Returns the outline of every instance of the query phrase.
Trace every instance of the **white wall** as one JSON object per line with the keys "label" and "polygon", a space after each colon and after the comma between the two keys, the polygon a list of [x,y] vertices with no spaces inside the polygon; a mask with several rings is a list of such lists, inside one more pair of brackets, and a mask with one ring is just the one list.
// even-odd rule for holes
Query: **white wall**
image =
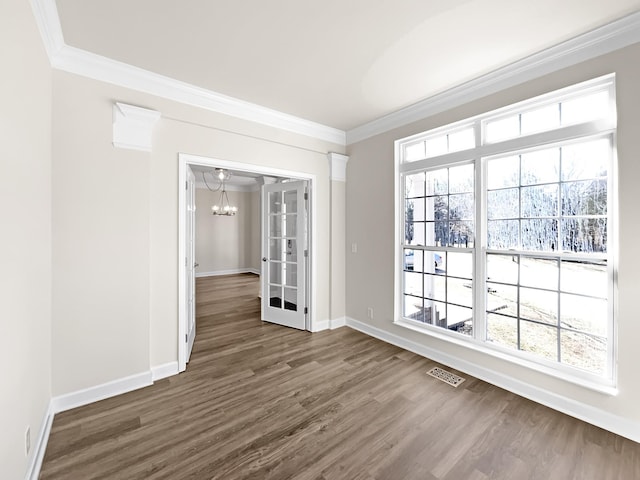
{"label": "white wall", "polygon": [[[636,253],[640,229],[638,219],[640,164],[638,157],[640,150],[640,64],[640,45],[635,45],[535,80],[353,145],[349,149],[347,192],[347,245],[358,242],[358,254],[347,253],[347,316],[381,331],[439,351],[459,360],[490,370],[508,379],[518,380],[556,396],[559,403],[576,406],[576,402],[594,412],[593,418],[613,413],[623,425],[626,420],[640,422],[640,384],[636,367],[640,362],[640,350],[637,346],[640,330],[637,309],[637,293],[640,289],[640,257]],[[394,305],[394,140],[453,122],[550,91],[616,71],[618,117],[619,195],[619,230],[618,317],[618,396],[610,396],[523,368],[502,360],[393,325]],[[367,307],[372,307],[375,313],[373,321],[367,319]],[[640,429],[635,432],[640,439]]]}
{"label": "white wall", "polygon": [[259,239],[260,225],[259,212],[255,212],[254,206],[255,192],[245,191],[227,191],[230,203],[238,207],[238,213],[234,216],[215,216],[211,214],[211,206],[219,201],[220,193],[198,188],[196,192],[196,240],[195,251],[196,261],[199,265],[196,269],[196,275],[202,276],[240,271],[253,270],[256,263],[254,241],[257,230]]}
{"label": "white wall", "polygon": [[0,1],[0,63],[2,67],[0,78],[0,144],[3,150],[0,165],[0,221],[2,233],[0,237],[0,337],[2,341],[0,360],[2,371],[0,375],[0,479],[23,479],[32,458],[25,456],[25,431],[30,425],[32,454],[47,411],[51,390],[50,354],[51,350],[51,70],[28,2],[21,0]]}
{"label": "white wall", "polygon": [[[316,176],[314,199],[317,203],[317,242],[314,246],[317,259],[315,311],[318,322],[328,320],[330,300],[329,266],[321,260],[330,256],[329,209],[329,176],[326,152],[340,150],[339,146],[176,103],[138,92],[54,70],[53,79],[54,110],[53,181],[54,240],[53,389],[56,396],[146,371],[155,366],[177,361],[178,259],[178,153],[187,153],[222,160],[299,172]],[[162,112],[154,131],[152,153],[145,153],[116,149],[111,144],[112,105],[114,100]]]}

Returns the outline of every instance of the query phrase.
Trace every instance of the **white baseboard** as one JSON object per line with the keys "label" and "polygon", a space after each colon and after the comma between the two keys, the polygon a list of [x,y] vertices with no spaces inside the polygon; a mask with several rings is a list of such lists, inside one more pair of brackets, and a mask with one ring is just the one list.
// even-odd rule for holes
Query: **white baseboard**
{"label": "white baseboard", "polygon": [[471,363],[438,350],[412,341],[351,318],[347,316],[346,325],[368,335],[410,351],[480,379],[516,394],[619,435],[640,443],[640,423],[615,414],[535,386],[518,379],[514,378],[484,367],[475,363]]}
{"label": "white baseboard", "polygon": [[311,331],[313,332],[317,332],[330,329],[333,330],[342,327],[346,325],[346,317],[338,317],[340,318],[323,320],[314,322]]}
{"label": "white baseboard", "polygon": [[252,273],[260,276],[260,270],[251,268],[239,268],[237,269],[233,269],[204,272],[196,273],[196,278],[227,275],[247,273]]}
{"label": "white baseboard", "polygon": [[37,480],[40,472],[54,417],[58,413],[142,388],[150,385],[155,381],[174,375],[178,373],[178,361],[152,367],[151,371],[130,376],[52,398],[47,411],[34,446],[33,455],[29,464],[25,480]]}
{"label": "white baseboard", "polygon": [[81,390],[52,398],[52,413],[58,413],[95,402],[151,385],[153,383],[151,370],[134,375],[91,387]]}
{"label": "white baseboard", "polygon": [[152,367],[151,372],[151,377],[154,382],[158,380],[162,379],[178,374],[179,372],[178,362],[175,361]]}
{"label": "white baseboard", "polygon": [[41,423],[36,440],[33,446],[31,457],[28,466],[27,472],[25,476],[25,480],[37,480],[39,476],[47,445],[53,421],[54,415],[52,411],[51,401]]}

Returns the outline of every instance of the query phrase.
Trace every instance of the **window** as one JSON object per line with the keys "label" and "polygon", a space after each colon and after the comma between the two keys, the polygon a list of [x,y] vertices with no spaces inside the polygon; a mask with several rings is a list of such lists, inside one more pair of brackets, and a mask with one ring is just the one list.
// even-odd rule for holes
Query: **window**
{"label": "window", "polygon": [[613,253],[613,206],[612,195],[615,127],[614,76],[610,75],[397,142],[397,155],[400,183],[401,220],[397,323],[460,342],[571,378],[611,384],[614,376]]}

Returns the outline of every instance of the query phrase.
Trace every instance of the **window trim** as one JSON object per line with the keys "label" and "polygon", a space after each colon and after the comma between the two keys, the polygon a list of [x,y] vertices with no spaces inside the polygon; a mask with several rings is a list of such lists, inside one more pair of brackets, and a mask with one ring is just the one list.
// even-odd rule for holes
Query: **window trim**
{"label": "window trim", "polygon": [[[394,181],[396,208],[394,223],[396,234],[394,280],[394,324],[476,351],[606,394],[615,395],[617,391],[617,300],[618,214],[615,95],[615,74],[611,74],[536,97],[434,129],[397,140],[394,145],[395,155]],[[608,314],[606,371],[602,376],[556,361],[551,361],[529,353],[486,341],[486,311],[482,285],[486,285],[486,256],[491,253],[486,244],[487,206],[486,163],[489,158],[517,150],[538,149],[560,143],[564,145],[587,138],[606,138],[610,139],[612,145],[610,167],[607,180],[608,192],[608,250],[602,256],[607,259],[607,308]],[[475,216],[476,232],[473,253],[474,336],[470,337],[435,326],[403,317],[403,282],[404,250],[404,177],[413,173],[468,163],[474,164]],[[533,110],[564,100],[605,90],[609,92],[611,114],[609,118],[562,126],[550,130],[516,137],[493,143],[484,143],[485,126],[488,122],[515,114]],[[471,149],[410,161],[402,161],[406,146],[440,135],[454,133],[473,125],[475,131],[476,146]]]}

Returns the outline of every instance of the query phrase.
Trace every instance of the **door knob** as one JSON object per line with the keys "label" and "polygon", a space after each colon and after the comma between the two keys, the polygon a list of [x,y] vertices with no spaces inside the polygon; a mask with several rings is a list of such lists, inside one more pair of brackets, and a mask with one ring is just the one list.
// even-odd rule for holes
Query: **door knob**
{"label": "door knob", "polygon": [[194,268],[197,268],[199,265],[199,263],[194,263]]}
{"label": "door knob", "polygon": [[263,262],[266,262],[267,260],[266,256],[265,258],[264,256],[262,259]]}

